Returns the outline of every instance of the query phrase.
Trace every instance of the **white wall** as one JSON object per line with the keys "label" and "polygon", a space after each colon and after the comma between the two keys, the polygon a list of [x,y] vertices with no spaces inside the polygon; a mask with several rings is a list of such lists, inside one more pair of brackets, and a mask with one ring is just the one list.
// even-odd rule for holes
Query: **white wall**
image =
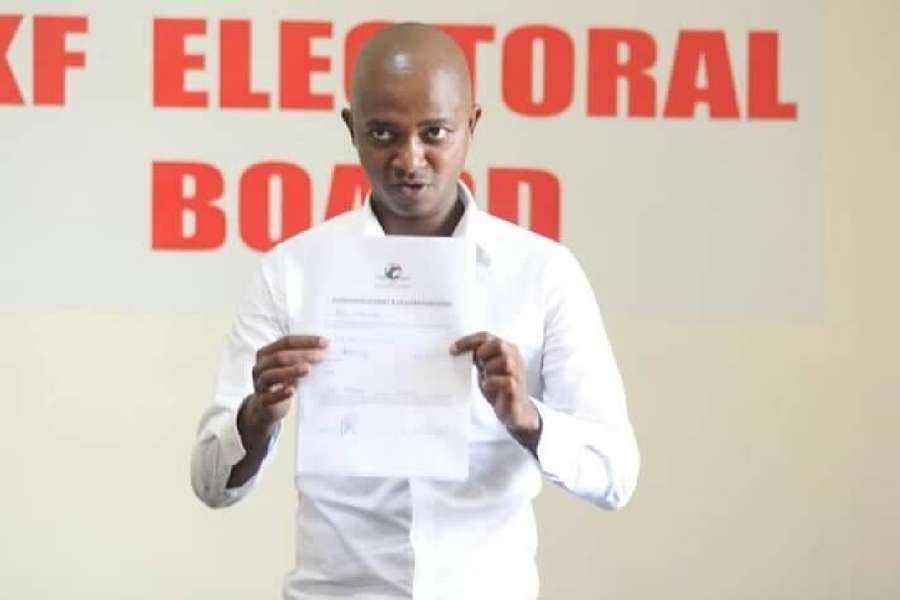
{"label": "white wall", "polygon": [[[900,342],[900,284],[896,275],[897,239],[900,80],[896,79],[900,6],[890,0],[853,3],[834,0],[827,4],[824,223],[825,314],[777,318],[608,316],[608,324],[630,395],[630,407],[643,452],[643,475],[632,505],[622,513],[604,514],[553,490],[539,499],[543,597],[570,600],[608,598],[823,598],[886,599],[900,596],[900,480],[896,473]],[[0,578],[3,598],[274,598],[292,558],[293,497],[290,452],[283,452],[254,497],[227,511],[209,511],[193,499],[188,482],[188,459],[197,418],[208,401],[213,373],[230,314],[225,310],[157,314],[128,311],[5,309],[0,318],[0,376],[6,392],[0,441]],[[30,258],[2,241],[5,265]]]}

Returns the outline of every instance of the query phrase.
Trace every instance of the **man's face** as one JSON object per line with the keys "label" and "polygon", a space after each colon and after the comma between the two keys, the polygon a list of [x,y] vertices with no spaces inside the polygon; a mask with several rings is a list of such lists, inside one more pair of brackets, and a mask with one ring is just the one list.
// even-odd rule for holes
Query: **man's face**
{"label": "man's face", "polygon": [[355,90],[352,111],[344,111],[343,117],[350,131],[362,165],[371,182],[374,196],[383,208],[400,217],[410,219],[425,219],[446,212],[456,199],[456,185],[480,111],[471,105],[465,82],[453,70],[438,68],[421,68],[413,71],[372,73],[362,82],[362,89]]}

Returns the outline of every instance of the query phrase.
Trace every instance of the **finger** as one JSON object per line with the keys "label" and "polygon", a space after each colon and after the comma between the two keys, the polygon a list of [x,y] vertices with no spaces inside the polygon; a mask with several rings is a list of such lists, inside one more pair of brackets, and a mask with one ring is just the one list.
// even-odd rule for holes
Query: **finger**
{"label": "finger", "polygon": [[483,331],[477,333],[465,336],[452,343],[450,347],[450,351],[454,356],[462,354],[469,351],[473,351],[493,337],[488,333]]}
{"label": "finger", "polygon": [[303,363],[285,367],[265,370],[255,381],[255,389],[258,391],[269,391],[275,384],[288,385],[295,384],[298,379],[308,375],[311,369],[310,365]]}
{"label": "finger", "polygon": [[492,336],[490,340],[487,341],[476,349],[474,355],[474,359],[477,364],[484,365],[496,356],[502,354],[505,348],[505,343],[502,339]]}
{"label": "finger", "polygon": [[482,380],[481,386],[484,390],[493,394],[513,394],[517,386],[516,383],[515,378],[509,375],[494,375],[484,377]]}
{"label": "finger", "polygon": [[254,378],[267,369],[292,366],[302,363],[317,364],[323,361],[325,357],[325,350],[283,350],[262,357],[258,359],[253,371]]}
{"label": "finger", "polygon": [[515,358],[509,354],[501,352],[483,363],[482,368],[486,376],[497,375],[515,375],[517,371],[517,366]]}
{"label": "finger", "polygon": [[296,390],[296,386],[290,385],[276,384],[270,390],[256,394],[257,400],[261,406],[268,406],[282,402],[292,397]]}
{"label": "finger", "polygon": [[485,377],[480,382],[480,388],[484,397],[487,401],[495,410],[499,410],[507,405],[509,400],[513,398],[515,394],[516,384],[513,377],[502,375],[495,375],[497,376]]}
{"label": "finger", "polygon": [[300,349],[323,349],[328,346],[329,340],[323,336],[311,335],[289,335],[283,337],[268,345],[261,348],[257,353],[258,357],[283,350]]}

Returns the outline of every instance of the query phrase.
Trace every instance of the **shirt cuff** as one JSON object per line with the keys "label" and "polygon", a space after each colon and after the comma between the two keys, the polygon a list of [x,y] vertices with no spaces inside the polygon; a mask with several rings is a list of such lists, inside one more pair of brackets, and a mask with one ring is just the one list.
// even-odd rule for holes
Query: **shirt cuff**
{"label": "shirt cuff", "polygon": [[229,417],[223,424],[223,429],[216,433],[221,449],[221,454],[223,466],[227,466],[229,470],[246,456],[246,450],[243,445],[237,423],[239,411],[239,410],[229,412]]}
{"label": "shirt cuff", "polygon": [[270,461],[272,457],[272,452],[281,431],[281,422],[276,423],[275,428],[268,442],[265,456],[259,470],[242,485],[231,488],[227,487],[227,479],[230,475],[231,469],[246,456],[247,452],[245,448],[237,425],[239,408],[229,421],[227,429],[223,431],[219,441],[221,445],[223,461],[227,466],[226,485],[223,492],[228,501],[235,501],[243,497],[252,489],[260,474]]}
{"label": "shirt cuff", "polygon": [[532,398],[533,403],[540,414],[542,421],[542,432],[537,448],[537,457],[541,470],[551,481],[568,489],[575,489],[579,476],[580,458],[585,444],[582,438],[582,424],[575,417],[550,407],[538,400]]}
{"label": "shirt cuff", "polygon": [[[250,492],[258,478],[259,472],[239,486],[228,488],[228,483],[233,467],[247,455],[237,424],[239,410],[218,406],[218,413],[209,419],[204,427],[205,433],[201,435],[201,442],[195,450],[195,464],[193,468],[193,480],[198,496],[210,507],[224,507],[232,505],[243,498]],[[269,461],[280,430],[280,422],[269,441],[266,455],[260,468],[260,473]]]}
{"label": "shirt cuff", "polygon": [[224,474],[225,485],[222,492],[226,504],[231,504],[247,495],[255,483],[256,474],[239,486],[228,487],[227,482],[233,467],[245,457],[247,452],[243,444],[237,424],[239,410],[232,413],[224,430],[219,433],[218,440],[221,448],[222,466],[228,472]]}

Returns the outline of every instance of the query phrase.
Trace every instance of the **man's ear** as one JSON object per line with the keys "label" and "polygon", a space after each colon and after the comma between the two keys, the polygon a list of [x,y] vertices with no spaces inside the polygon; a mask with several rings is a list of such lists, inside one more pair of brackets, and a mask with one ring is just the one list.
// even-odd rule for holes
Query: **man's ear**
{"label": "man's ear", "polygon": [[355,148],[356,142],[354,133],[351,110],[348,108],[344,108],[341,112],[341,117],[345,124],[347,128],[350,135],[351,142]]}
{"label": "man's ear", "polygon": [[467,125],[469,132],[470,137],[474,135],[475,129],[481,117],[482,111],[482,107],[478,104],[474,104],[471,109]]}

